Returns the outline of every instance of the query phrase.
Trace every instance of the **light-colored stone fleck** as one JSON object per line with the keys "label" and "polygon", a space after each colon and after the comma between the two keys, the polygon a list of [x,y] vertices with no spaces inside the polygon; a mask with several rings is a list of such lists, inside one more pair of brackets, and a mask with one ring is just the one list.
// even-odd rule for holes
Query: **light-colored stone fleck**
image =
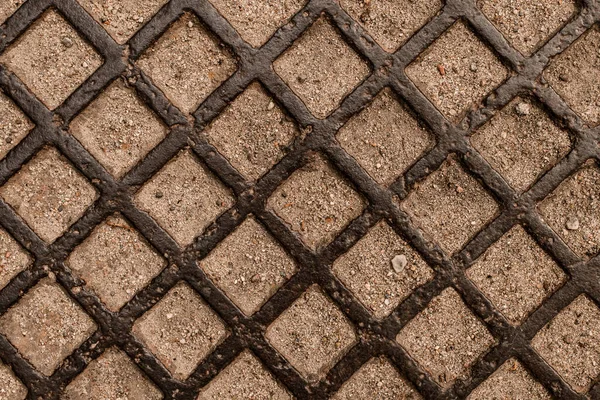
{"label": "light-colored stone fleck", "polygon": [[[385,317],[407,297],[416,287],[420,286],[433,278],[433,272],[415,250],[411,248],[384,222],[380,222],[374,227],[344,255],[333,263],[333,272],[374,314],[378,318]],[[396,269],[390,265],[390,260],[400,259]]]}

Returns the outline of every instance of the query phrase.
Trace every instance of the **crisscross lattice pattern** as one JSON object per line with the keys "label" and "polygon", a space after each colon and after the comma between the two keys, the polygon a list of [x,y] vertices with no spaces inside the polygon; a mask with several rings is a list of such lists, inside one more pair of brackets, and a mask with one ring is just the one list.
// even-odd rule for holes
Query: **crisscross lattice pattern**
{"label": "crisscross lattice pattern", "polygon": [[[83,215],[51,244],[39,237],[7,202],[0,198],[0,225],[33,256],[34,262],[0,290],[0,315],[4,314],[45,277],[53,277],[98,327],[49,377],[35,369],[6,336],[0,335],[0,358],[27,387],[29,399],[55,399],[90,363],[115,346],[125,353],[168,399],[196,399],[200,390],[248,348],[296,398],[327,398],[374,356],[384,355],[424,398],[464,398],[510,358],[515,358],[556,398],[600,398],[600,382],[593,383],[587,394],[578,393],[530,344],[536,333],[583,293],[600,304],[599,257],[584,258],[573,251],[539,214],[536,206],[589,160],[598,164],[600,153],[600,129],[589,127],[541,76],[553,57],[567,50],[600,19],[600,2],[583,0],[571,19],[529,58],[516,51],[472,0],[446,0],[442,10],[393,54],[386,52],[335,0],[310,0],[259,49],[248,44],[208,0],[170,0],[124,44],[120,44],[75,0],[27,0],[0,28],[0,53],[4,52],[50,7],[58,11],[102,56],[104,63],[59,106],[50,111],[9,67],[0,66],[0,87],[36,126],[0,162],[0,185],[4,185],[28,162],[47,146],[54,146],[95,188],[99,196]],[[405,68],[458,20],[462,20],[493,52],[510,73],[486,98],[481,107],[470,111],[458,122],[447,119],[406,75]],[[510,185],[470,143],[470,136],[516,97],[536,99],[575,139],[570,150],[523,194]],[[193,12],[200,22],[233,52],[238,62],[236,71],[215,89],[190,116],[172,104],[137,63],[146,50],[184,13]],[[518,325],[513,325],[464,274],[466,269],[515,225],[521,225],[566,273],[565,283]],[[124,79],[169,129],[169,133],[139,164],[116,180],[69,131],[70,123],[118,78]],[[387,87],[421,119],[435,137],[435,145],[387,187],[375,181],[339,143],[335,134],[350,118],[369,105]],[[332,271],[331,265],[383,219],[434,270],[433,278],[410,293],[386,316],[378,320]],[[273,63],[324,14],[354,51],[370,65],[369,73],[326,119],[318,119],[273,68]],[[287,153],[256,182],[250,182],[208,141],[202,130],[256,80],[300,128]],[[294,273],[258,311],[248,317],[226,296],[197,264],[251,215],[274,237],[298,266]],[[468,375],[444,387],[395,340],[399,332],[450,286],[493,337],[493,343],[470,367]],[[235,201],[218,203],[216,213],[226,210],[186,247],[148,214],[136,207],[135,192],[183,149],[189,149],[230,190]],[[71,252],[116,211],[125,218],[117,223],[135,228],[168,262],[157,276],[133,296],[123,295],[110,309],[65,263]],[[319,152],[325,164],[340,173],[365,202],[365,209],[327,246],[309,246],[266,204],[269,197],[296,171],[313,158]],[[180,380],[131,332],[135,322],[182,280],[188,283],[230,331],[184,380]],[[498,208],[491,221],[471,235],[467,243],[452,255],[427,237],[399,205],[454,153],[461,168],[479,182]],[[341,343],[349,348],[322,379],[311,380],[296,370],[265,336],[266,329],[316,283],[355,328],[357,340]]]}

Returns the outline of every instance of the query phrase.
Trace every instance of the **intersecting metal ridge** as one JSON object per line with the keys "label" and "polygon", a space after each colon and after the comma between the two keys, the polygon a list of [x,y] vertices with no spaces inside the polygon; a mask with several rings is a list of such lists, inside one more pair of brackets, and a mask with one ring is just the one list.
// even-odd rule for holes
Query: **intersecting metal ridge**
{"label": "intersecting metal ridge", "polygon": [[[0,316],[50,272],[76,303],[94,320],[99,329],[68,357],[50,378],[37,371],[4,336],[0,335],[0,358],[28,388],[28,399],[58,399],[63,389],[108,348],[118,345],[162,392],[165,399],[192,399],[247,347],[296,398],[329,398],[370,358],[384,354],[426,399],[463,399],[507,360],[515,356],[557,399],[582,399],[529,344],[534,335],[583,292],[600,305],[599,256],[582,261],[538,215],[535,206],[590,159],[600,160],[600,128],[589,128],[552,89],[538,80],[551,58],[564,51],[600,19],[600,2],[584,0],[578,5],[578,13],[533,55],[525,58],[509,44],[471,0],[445,0],[444,8],[393,55],[384,51],[334,0],[311,0],[259,50],[250,46],[207,0],[170,0],[124,45],[120,45],[74,0],[27,0],[0,28],[0,54],[52,6],[104,57],[104,64],[53,112],[47,109],[12,72],[0,65],[0,87],[35,124],[35,128],[0,162],[0,187],[47,144],[56,147],[96,188],[101,196],[65,234],[49,245],[37,236],[4,200],[0,199],[0,225],[35,257],[35,262],[0,291]],[[470,112],[457,126],[449,122],[405,75],[404,68],[459,19],[464,20],[511,71],[511,76],[487,97],[481,108]],[[469,143],[469,136],[518,95],[536,98],[576,138],[570,152],[523,194],[512,188]],[[167,30],[170,24],[189,11],[195,13],[205,26],[235,53],[239,69],[202,103],[189,119],[169,101],[136,64],[138,57]],[[171,130],[167,137],[121,180],[116,180],[68,131],[69,123],[115,79],[124,78]],[[568,274],[568,280],[520,325],[514,328],[463,272],[506,232],[519,223]],[[134,207],[133,194],[183,148],[188,147],[235,193],[237,203],[214,221],[191,245],[183,249],[146,213]],[[111,311],[63,263],[73,249],[89,236],[94,228],[118,210],[168,262],[168,266],[117,313]],[[384,87],[390,87],[434,133],[437,144],[387,188],[377,184],[339,144],[334,134],[353,116],[369,104]],[[454,152],[465,170],[479,181],[501,206],[501,213],[452,257],[424,236],[397,204]],[[397,333],[447,287],[453,287],[498,342],[470,368],[470,377],[457,380],[451,388],[443,389],[395,340]],[[249,183],[205,138],[202,130],[254,81],[259,81],[302,129],[290,152],[256,183]],[[417,289],[382,321],[375,318],[331,271],[331,264],[383,219],[435,270],[435,279]],[[316,119],[296,95],[272,69],[272,62],[290,47],[324,13],[352,48],[371,64],[371,73],[325,120]],[[323,154],[369,203],[363,214],[350,223],[331,244],[315,252],[308,248],[281,218],[264,206],[271,193],[316,152]],[[254,215],[297,262],[300,270],[250,318],[243,314],[196,264],[250,215]],[[187,380],[179,382],[131,332],[132,325],[182,279],[194,288],[227,325],[232,334],[201,362]],[[319,383],[309,384],[264,337],[265,329],[313,283],[317,283],[354,325],[359,340]],[[600,399],[600,382],[596,381],[586,396]]]}

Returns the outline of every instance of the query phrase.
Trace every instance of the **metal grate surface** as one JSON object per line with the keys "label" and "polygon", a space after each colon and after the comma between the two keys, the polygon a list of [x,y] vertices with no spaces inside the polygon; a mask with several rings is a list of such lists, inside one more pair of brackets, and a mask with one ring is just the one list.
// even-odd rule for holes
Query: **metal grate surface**
{"label": "metal grate surface", "polygon": [[[29,388],[29,399],[57,399],[68,384],[110,346],[119,346],[160,389],[166,399],[196,399],[198,392],[246,348],[251,349],[278,380],[297,398],[328,398],[372,356],[385,355],[425,398],[464,398],[510,357],[516,357],[556,398],[573,399],[586,398],[576,392],[532,349],[530,342],[538,331],[583,292],[600,304],[599,257],[584,261],[567,247],[538,214],[534,206],[589,159],[600,160],[600,128],[590,129],[551,88],[538,81],[550,58],[564,51],[600,18],[600,4],[593,0],[583,0],[576,15],[533,56],[526,58],[516,52],[470,0],[447,0],[442,11],[393,55],[384,52],[334,0],[311,0],[259,50],[249,46],[207,0],[171,0],[124,46],[118,45],[75,0],[29,0],[0,27],[0,49],[1,53],[47,9],[54,6],[102,55],[106,62],[52,113],[9,70],[0,66],[0,87],[36,123],[36,128],[0,162],[0,186],[46,145],[56,146],[97,189],[101,196],[63,236],[48,246],[0,198],[0,224],[36,258],[33,265],[13,279],[0,293],[0,314],[4,314],[29,289],[50,272],[100,328],[64,361],[50,378],[35,370],[7,339],[0,335],[0,357]],[[405,75],[404,68],[458,19],[465,19],[513,73],[478,110],[472,111],[456,126],[447,121]],[[191,122],[168,100],[135,63],[139,56],[185,11],[191,11],[237,55],[240,68],[202,103]],[[525,95],[537,98],[576,138],[571,152],[522,195],[512,188],[469,143],[468,137],[515,97]],[[521,325],[514,328],[465,276],[465,268],[514,225],[521,224],[567,273],[570,279]],[[67,131],[70,122],[116,78],[126,77],[143,100],[165,121],[171,131],[165,140],[120,181],[114,179]],[[65,267],[64,260],[105,218],[116,211],[120,211],[169,262],[168,266],[117,313],[110,312],[90,290],[73,290],[82,283]],[[237,202],[187,248],[181,248],[157,223],[134,206],[132,196],[145,181],[188,145],[235,194]],[[368,229],[384,218],[435,269],[435,279],[415,291],[384,320],[377,320],[331,272],[330,264],[367,233]],[[272,63],[323,13],[327,13],[346,41],[372,65],[372,72],[326,120],[317,120],[272,69]],[[454,287],[499,342],[471,367],[470,376],[443,390],[394,339],[400,330],[446,287]],[[446,255],[437,244],[429,242],[397,205],[396,198],[404,198],[452,153],[458,154],[464,169],[477,178],[502,207],[499,215],[454,256]],[[295,140],[292,151],[252,186],[208,142],[201,132],[241,91],[258,79],[282,107],[298,122],[303,134]],[[389,187],[379,186],[337,142],[334,134],[349,118],[367,106],[384,87],[390,87],[427,124],[435,136],[437,144]],[[315,252],[306,247],[279,217],[264,207],[267,198],[316,151],[325,155],[368,201],[368,207],[330,245]],[[255,215],[297,261],[300,270],[252,317],[246,317],[206,276],[196,264],[251,214]],[[133,323],[182,279],[198,291],[233,333],[198,365],[188,380],[179,381],[130,333]],[[307,383],[263,337],[265,329],[313,283],[318,283],[356,327],[360,341],[316,384]],[[587,395],[600,399],[600,382],[594,384]]]}

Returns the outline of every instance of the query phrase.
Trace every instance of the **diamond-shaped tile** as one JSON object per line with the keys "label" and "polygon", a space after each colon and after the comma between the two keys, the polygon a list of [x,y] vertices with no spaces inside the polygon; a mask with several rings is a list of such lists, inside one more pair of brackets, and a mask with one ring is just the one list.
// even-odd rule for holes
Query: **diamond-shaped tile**
{"label": "diamond-shaped tile", "polygon": [[8,152],[18,144],[29,132],[34,126],[24,113],[6,96],[0,91],[0,159],[4,158]]}
{"label": "diamond-shaped tile", "polygon": [[386,358],[373,358],[359,369],[341,388],[331,399],[338,400],[366,399],[379,400],[389,400],[394,399],[413,400],[422,399],[418,392],[415,391],[410,384],[406,382]]}
{"label": "diamond-shaped tile", "polygon": [[50,10],[44,14],[0,57],[0,61],[19,77],[50,109],[56,108],[81,84],[98,68],[102,65],[102,58],[56,10]]}
{"label": "diamond-shaped tile", "polygon": [[163,396],[159,389],[148,379],[144,375],[126,355],[116,348],[109,348],[100,357],[92,361],[81,374],[76,377],[65,389],[62,400],[121,400],[161,400]]}
{"label": "diamond-shaped tile", "polygon": [[443,5],[441,0],[424,0],[419,1],[409,0],[381,0],[373,1],[341,0],[340,3],[353,19],[360,23],[386,51],[393,52],[405,42],[434,16],[439,12]]}
{"label": "diamond-shaped tile", "polygon": [[490,247],[467,271],[467,275],[484,293],[512,323],[519,324],[551,294],[566,281],[566,275],[556,264],[549,255],[545,253],[525,231],[521,226],[516,226]]}
{"label": "diamond-shaped tile", "polygon": [[307,0],[281,0],[273,1],[233,0],[210,0],[220,13],[224,15],[225,17],[240,34],[242,38],[255,47],[261,46],[274,34],[277,29],[283,25],[296,13],[304,6]]}
{"label": "diamond-shaped tile", "polygon": [[24,400],[27,395],[27,389],[19,379],[15,377],[10,367],[4,364],[0,360],[0,399],[7,400]]}
{"label": "diamond-shaped tile", "polygon": [[290,178],[281,185],[268,200],[268,205],[297,232],[301,235],[306,244],[314,249],[326,245],[353,219],[360,215],[365,206],[363,198],[350,187],[333,167],[321,156],[313,156],[312,160],[303,167],[292,174]]}
{"label": "diamond-shaped tile", "polygon": [[472,144],[490,163],[492,167],[505,177],[509,184],[521,191],[525,190],[539,177],[551,167],[560,159],[568,153],[571,143],[568,133],[556,126],[548,116],[539,106],[527,99],[516,98],[473,135],[471,139]]}
{"label": "diamond-shaped tile", "polygon": [[480,185],[476,180],[464,171],[455,157],[451,156],[415,190],[404,201],[403,206],[411,215],[414,221],[436,240],[445,250],[453,253],[460,249],[486,223],[498,212],[498,205],[494,200]]}
{"label": "diamond-shaped tile", "polygon": [[414,61],[407,67],[406,72],[409,77],[416,85],[435,105],[442,112],[450,119],[455,122],[461,118],[468,109],[474,107],[479,103],[508,76],[507,70],[488,47],[486,47],[464,23],[459,21],[450,28]]}
{"label": "diamond-shaped tile", "polygon": [[118,43],[123,44],[162,7],[169,0],[79,0],[80,4],[99,22]]}
{"label": "diamond-shaped tile", "polygon": [[29,266],[32,262],[31,257],[22,248],[7,232],[0,228],[0,290],[8,284],[12,278]]}
{"label": "diamond-shaped tile", "polygon": [[445,290],[431,301],[427,308],[408,323],[400,332],[397,337],[397,341],[408,351],[413,358],[427,370],[438,383],[444,387],[449,387],[456,378],[463,378],[467,375],[469,366],[473,364],[495,341],[485,327],[466,306],[457,292],[450,288]]}
{"label": "diamond-shaped tile", "polygon": [[324,118],[336,108],[344,97],[350,93],[366,76],[369,72],[369,67],[351,47],[347,45],[337,31],[325,17],[321,17],[295,42],[296,43],[272,64],[276,72],[304,102],[311,112],[318,118]]}
{"label": "diamond-shaped tile", "polygon": [[[332,268],[334,273],[374,314],[378,319],[386,316],[417,287],[433,278],[433,272],[417,253],[404,242],[385,222],[380,222],[374,227],[344,255],[335,261]],[[403,257],[407,262],[401,271],[396,272],[391,262],[397,256]]]}
{"label": "diamond-shaped tile", "polygon": [[202,26],[198,18],[191,14],[187,13],[173,24],[161,38],[141,56],[138,64],[151,78],[154,82],[176,106],[186,113],[192,113],[204,99],[236,70],[236,62],[229,50]]}
{"label": "diamond-shaped tile", "polygon": [[234,202],[231,192],[204,166],[187,150],[182,152],[159,171],[136,195],[135,200],[138,206],[149,213],[182,247],[187,245],[223,212],[232,206]]}
{"label": "diamond-shaped tile", "polygon": [[509,359],[495,372],[486,380],[475,389],[467,398],[469,400],[510,399],[523,399],[552,400],[551,396],[541,384],[533,378],[520,362],[514,359]]}
{"label": "diamond-shaped tile", "polygon": [[232,164],[236,168],[247,177],[254,180],[260,177],[285,155],[285,151],[297,132],[296,126],[280,109],[258,83],[253,83],[240,95],[229,106],[204,132],[210,141]]}
{"label": "diamond-shaped tile", "polygon": [[90,236],[72,252],[67,261],[68,266],[72,269],[75,274],[85,280],[87,286],[96,292],[109,309],[116,312],[142,288],[149,284],[152,279],[162,270],[166,263],[162,257],[156,253],[137,231],[133,228],[119,214],[110,217],[92,232]]}
{"label": "diamond-shaped tile", "polygon": [[50,376],[60,363],[87,339],[97,327],[87,314],[56,284],[46,278],[25,294],[18,303],[10,308],[0,319],[0,331],[34,367],[44,374]]}
{"label": "diamond-shaped tile", "polygon": [[7,18],[9,18],[26,0],[6,0],[1,2],[0,3],[0,24],[5,22]]}
{"label": "diamond-shaped tile", "polygon": [[549,81],[552,87],[568,104],[576,113],[588,123],[595,126],[600,122],[600,86],[595,78],[600,71],[600,55],[597,50],[600,46],[600,30],[599,26],[595,26],[554,59],[550,65],[544,72],[543,77]]}
{"label": "diamond-shaped tile", "polygon": [[251,216],[243,222],[235,231],[226,238],[204,259],[200,262],[200,266],[208,275],[246,315],[250,315],[257,311],[277,290],[282,284],[290,278],[296,269],[295,263],[280,246],[277,241]]}
{"label": "diamond-shaped tile", "polygon": [[483,12],[517,50],[525,55],[529,55],[567,22],[576,10],[575,0],[568,0],[535,2],[524,0],[478,0],[477,4]]}
{"label": "diamond-shaped tile", "polygon": [[173,375],[177,379],[184,380],[193,372],[197,365],[229,335],[226,327],[215,312],[208,306],[194,290],[184,283],[180,283],[168,292],[166,296],[156,305],[135,322],[133,332],[158,358]]}
{"label": "diamond-shaped tile", "polygon": [[269,326],[265,335],[268,340],[292,365],[297,371],[310,381],[317,381],[329,370],[356,341],[356,337],[353,327],[344,315],[322,292],[318,286],[314,285],[303,294]]}
{"label": "diamond-shaped tile", "polygon": [[361,112],[349,120],[340,130],[337,136],[339,142],[361,165],[375,179],[382,184],[390,184],[425,152],[433,143],[433,138],[429,131],[416,120],[395,98],[390,89],[385,89],[376,97],[374,101]]}
{"label": "diamond-shaped tile", "polygon": [[166,136],[167,130],[160,120],[135,94],[132,89],[127,88],[123,82],[118,80],[109,87],[71,123],[71,132],[95,158],[99,161],[116,177],[120,177],[128,171]]}
{"label": "diamond-shaped tile", "polygon": [[582,393],[587,391],[600,373],[600,320],[600,310],[586,295],[581,295],[538,332],[532,341],[532,346],[567,382],[575,390]]}
{"label": "diamond-shaped tile", "polygon": [[44,148],[0,189],[0,195],[29,225],[42,239],[50,243],[59,237],[75,222],[79,219],[87,208],[95,201],[97,194],[93,186],[53,147]]}
{"label": "diamond-shaped tile", "polygon": [[203,389],[197,399],[204,400],[239,399],[274,400],[279,400],[292,399],[292,397],[287,391],[260,362],[250,351],[246,350],[239,356]]}
{"label": "diamond-shaped tile", "polygon": [[549,196],[539,204],[539,209],[544,219],[551,227],[567,244],[571,249],[584,258],[592,257],[600,252],[600,185],[600,172],[598,167],[590,160],[577,172],[565,181]]}

